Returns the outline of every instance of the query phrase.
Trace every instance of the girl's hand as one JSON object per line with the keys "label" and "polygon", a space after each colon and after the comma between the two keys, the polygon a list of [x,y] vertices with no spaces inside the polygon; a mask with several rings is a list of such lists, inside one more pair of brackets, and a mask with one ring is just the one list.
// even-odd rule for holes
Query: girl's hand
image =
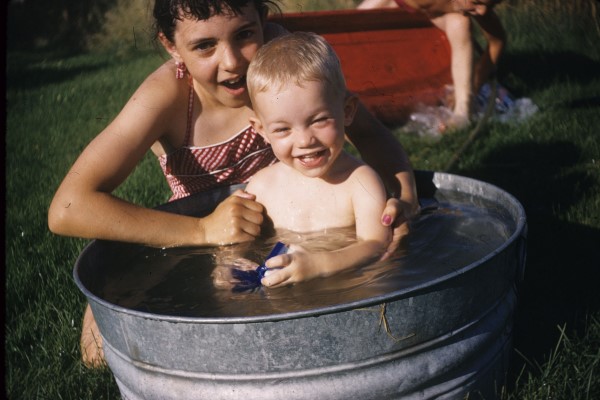
{"label": "girl's hand", "polygon": [[317,264],[317,255],[309,253],[302,247],[298,245],[290,245],[287,253],[272,258],[267,261],[265,265],[269,268],[281,268],[267,271],[261,282],[264,286],[271,288],[281,287],[296,283],[310,280],[319,276]]}
{"label": "girl's hand", "polygon": [[236,259],[218,259],[215,267],[211,275],[213,279],[213,283],[216,288],[223,289],[232,290],[240,283],[238,279],[233,276],[232,270],[235,269],[242,271],[253,271],[259,266],[256,262],[243,258],[238,258]]}
{"label": "girl's hand", "polygon": [[413,206],[396,198],[390,198],[387,202],[382,217],[381,221],[384,226],[391,226],[393,229],[393,234],[392,239],[386,251],[379,260],[384,260],[388,258],[396,251],[399,246],[401,239],[407,235],[410,229],[410,219],[417,215],[418,211],[418,205],[416,208]]}
{"label": "girl's hand", "polygon": [[259,203],[255,201],[255,196],[246,192],[241,190],[237,190],[217,206],[213,213],[202,219],[202,221],[206,244],[221,245],[230,244],[253,240],[260,234],[263,221],[263,206]]}

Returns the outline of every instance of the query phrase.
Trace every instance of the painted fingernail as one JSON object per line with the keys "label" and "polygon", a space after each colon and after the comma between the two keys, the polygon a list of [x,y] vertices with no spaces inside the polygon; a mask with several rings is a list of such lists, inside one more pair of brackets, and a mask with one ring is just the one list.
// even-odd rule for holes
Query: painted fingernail
{"label": "painted fingernail", "polygon": [[390,225],[392,222],[392,217],[389,215],[385,215],[382,219],[382,223],[385,225]]}

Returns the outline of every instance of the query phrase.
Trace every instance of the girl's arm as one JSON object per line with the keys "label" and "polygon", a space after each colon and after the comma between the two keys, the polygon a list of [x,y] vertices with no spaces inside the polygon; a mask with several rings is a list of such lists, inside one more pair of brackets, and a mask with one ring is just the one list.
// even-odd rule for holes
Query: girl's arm
{"label": "girl's arm", "polygon": [[48,221],[50,230],[55,234],[93,239],[103,239],[137,243],[160,247],[167,246],[229,243],[253,239],[260,231],[262,206],[252,201],[252,197],[233,196],[223,202],[214,213],[205,218],[193,218],[141,207],[116,197],[112,193],[130,174],[148,150],[170,129],[169,125],[181,117],[185,122],[185,114],[176,112],[187,107],[177,103],[178,99],[176,83],[170,84],[162,75],[171,72],[162,67],[142,84],[115,119],[89,144],[75,162],[58,189],[49,208]]}
{"label": "girl's arm", "polygon": [[357,169],[352,175],[352,199],[356,223],[357,242],[344,248],[328,252],[311,253],[300,246],[290,245],[290,252],[270,259],[266,262],[267,267],[285,267],[281,269],[268,272],[261,282],[267,287],[278,287],[322,277],[330,276],[342,271],[364,265],[380,257],[385,250],[391,238],[390,229],[382,225],[378,218],[385,208],[386,196],[384,187],[376,173],[368,167],[364,166]]}

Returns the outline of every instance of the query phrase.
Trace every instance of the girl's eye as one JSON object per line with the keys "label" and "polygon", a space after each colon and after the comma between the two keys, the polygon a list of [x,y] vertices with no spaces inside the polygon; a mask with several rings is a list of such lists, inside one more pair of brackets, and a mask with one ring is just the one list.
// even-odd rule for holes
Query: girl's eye
{"label": "girl's eye", "polygon": [[215,47],[215,43],[211,41],[203,41],[205,42],[201,42],[196,45],[195,49],[200,51],[202,52],[206,52],[211,50]]}
{"label": "girl's eye", "polygon": [[253,37],[255,33],[253,30],[251,30],[247,29],[249,30],[244,30],[239,32],[238,35],[237,35],[240,40],[244,40],[249,39]]}

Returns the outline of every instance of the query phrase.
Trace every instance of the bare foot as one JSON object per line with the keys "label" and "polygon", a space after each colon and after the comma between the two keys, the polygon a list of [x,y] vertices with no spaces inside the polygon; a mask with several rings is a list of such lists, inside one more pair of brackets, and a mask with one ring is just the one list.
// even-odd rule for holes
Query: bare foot
{"label": "bare foot", "polygon": [[82,355],[82,361],[87,368],[100,368],[106,366],[102,344],[103,340],[92,312],[90,305],[88,304],[85,311],[82,326],[82,330],[80,342],[80,346]]}
{"label": "bare foot", "polygon": [[441,133],[448,133],[460,130],[465,128],[469,126],[470,122],[468,115],[453,114],[445,123],[440,123],[439,129]]}

